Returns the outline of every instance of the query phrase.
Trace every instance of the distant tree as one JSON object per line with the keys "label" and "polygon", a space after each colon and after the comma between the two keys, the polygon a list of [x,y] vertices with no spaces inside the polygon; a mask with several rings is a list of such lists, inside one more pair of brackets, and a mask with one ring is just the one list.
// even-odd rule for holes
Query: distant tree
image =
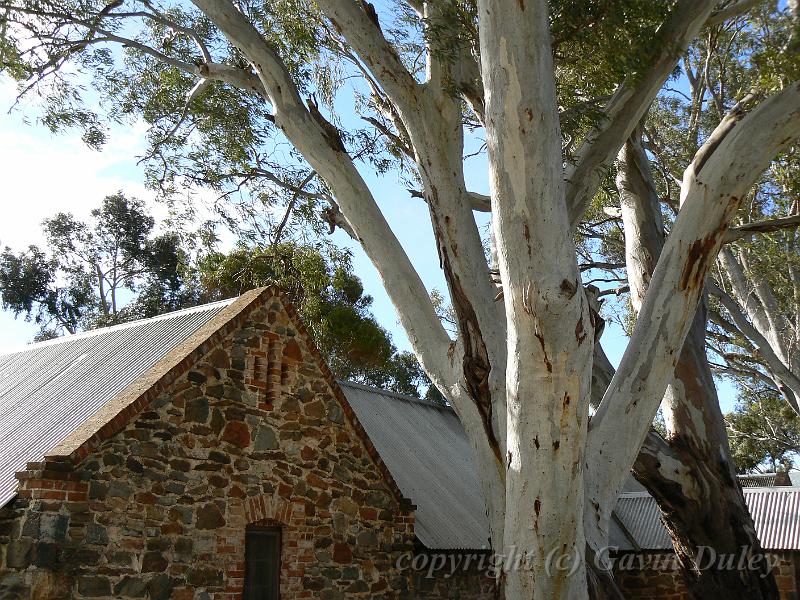
{"label": "distant tree", "polygon": [[264,247],[241,245],[227,254],[214,250],[214,240],[208,238],[194,257],[192,238],[173,231],[155,235],[155,223],[143,202],[120,193],[106,197],[100,207],[92,211],[89,223],[64,212],[42,222],[48,248],[31,247],[18,253],[6,247],[0,255],[0,292],[3,308],[39,325],[38,340],[152,316],[206,302],[234,297],[248,290],[268,284],[278,284],[293,302],[335,376],[415,396],[426,388],[431,401],[443,401],[411,352],[398,352],[389,335],[369,311],[373,299],[365,294],[361,281],[353,272],[349,254],[328,244],[316,247],[289,240]]}
{"label": "distant tree", "polygon": [[81,330],[155,315],[186,304],[189,300],[184,280],[187,257],[178,234],[172,233],[156,234],[154,221],[141,200],[126,197],[122,192],[106,197],[99,208],[92,210],[90,221],[77,220],[71,213],[60,213],[42,223],[47,243],[46,251],[33,244],[18,254],[7,246],[0,255],[0,292],[3,308],[40,326],[38,339],[51,338],[64,332],[73,333]]}
{"label": "distant tree", "polygon": [[726,415],[726,419],[732,455],[737,471],[742,472],[762,471],[771,472],[787,471],[795,467],[800,450],[800,417],[782,397],[767,385],[759,382],[750,387],[745,387],[741,390],[739,403],[734,411]]}

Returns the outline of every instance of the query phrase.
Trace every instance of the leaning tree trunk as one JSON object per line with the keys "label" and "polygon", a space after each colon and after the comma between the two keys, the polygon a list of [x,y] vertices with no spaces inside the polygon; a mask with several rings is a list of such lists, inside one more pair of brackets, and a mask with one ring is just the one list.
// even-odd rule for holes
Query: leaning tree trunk
{"label": "leaning tree trunk", "polygon": [[731,569],[708,567],[711,557],[738,557],[744,547],[751,556],[763,556],[763,552],[730,459],[727,437],[711,372],[706,359],[704,342],[706,330],[705,309],[701,305],[676,367],[675,380],[669,388],[663,405],[669,433],[667,440],[670,458],[680,460],[679,472],[667,468],[662,454],[641,453],[633,470],[636,477],[656,499],[674,546],[690,595],[695,599],[724,598],[731,600],[779,599],[776,583],[765,559],[754,563],[755,569]]}
{"label": "leaning tree trunk", "polygon": [[[645,443],[634,466],[634,474],[656,500],[661,510],[664,523],[673,543],[690,595],[695,598],[778,599],[777,587],[765,560],[754,570],[705,568],[710,556],[735,555],[745,547],[755,556],[763,553],[732,464],[725,427],[712,375],[705,352],[706,320],[706,303],[701,302],[677,363],[674,380],[668,388],[662,405],[669,435],[660,443]],[[633,307],[639,309],[663,245],[663,225],[647,159],[637,132],[619,153],[617,180],[626,235],[626,259]]]}

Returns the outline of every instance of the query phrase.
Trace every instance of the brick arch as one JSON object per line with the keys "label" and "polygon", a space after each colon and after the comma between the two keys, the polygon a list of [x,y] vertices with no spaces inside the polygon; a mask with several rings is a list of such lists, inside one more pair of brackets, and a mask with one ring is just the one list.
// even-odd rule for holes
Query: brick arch
{"label": "brick arch", "polygon": [[305,504],[296,502],[292,502],[275,494],[262,494],[262,495],[246,498],[243,502],[243,514],[244,520],[243,525],[247,525],[262,522],[271,522],[277,525],[289,526],[294,521],[303,521],[305,517]]}
{"label": "brick arch", "polygon": [[[276,492],[246,498],[230,508],[229,512],[233,517],[230,522],[225,542],[232,552],[223,556],[225,577],[227,590],[237,593],[244,589],[246,568],[245,545],[245,536],[248,525],[267,525],[279,527],[281,531],[281,562],[280,589],[281,597],[293,598],[308,597],[308,591],[304,587],[305,565],[314,562],[314,550],[306,521],[307,517],[305,502],[288,500],[280,496]],[[229,600],[233,597],[227,593],[214,596],[214,600]]]}

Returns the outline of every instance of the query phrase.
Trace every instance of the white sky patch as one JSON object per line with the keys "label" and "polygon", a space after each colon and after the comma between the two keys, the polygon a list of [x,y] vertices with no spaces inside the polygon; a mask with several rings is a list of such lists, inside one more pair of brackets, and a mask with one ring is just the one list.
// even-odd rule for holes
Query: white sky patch
{"label": "white sky patch", "polygon": [[[70,212],[80,219],[87,218],[91,209],[99,206],[103,197],[122,190],[128,195],[150,200],[154,195],[144,187],[140,168],[136,164],[135,156],[142,154],[145,147],[145,125],[112,129],[107,147],[100,152],[88,148],[81,139],[79,132],[54,135],[40,125],[25,124],[21,111],[6,112],[15,100],[15,85],[5,80],[0,82],[0,106],[4,112],[0,116],[0,201],[3,217],[0,221],[0,244],[20,249],[33,243],[42,244],[41,221],[59,212]],[[158,218],[167,215],[165,207],[162,214],[154,214]],[[161,208],[157,206],[154,212],[159,213]]]}

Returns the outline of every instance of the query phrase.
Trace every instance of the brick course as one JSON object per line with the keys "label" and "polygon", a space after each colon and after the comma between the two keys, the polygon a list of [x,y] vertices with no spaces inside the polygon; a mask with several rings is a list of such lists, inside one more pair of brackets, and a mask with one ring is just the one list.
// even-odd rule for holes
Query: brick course
{"label": "brick course", "polygon": [[[615,577],[627,600],[690,600],[681,574],[677,566],[677,560],[673,552],[647,554],[624,554],[617,557],[617,563],[621,568],[615,569]],[[800,600],[800,578],[800,552],[768,552],[768,557],[773,565],[781,600]]]}

